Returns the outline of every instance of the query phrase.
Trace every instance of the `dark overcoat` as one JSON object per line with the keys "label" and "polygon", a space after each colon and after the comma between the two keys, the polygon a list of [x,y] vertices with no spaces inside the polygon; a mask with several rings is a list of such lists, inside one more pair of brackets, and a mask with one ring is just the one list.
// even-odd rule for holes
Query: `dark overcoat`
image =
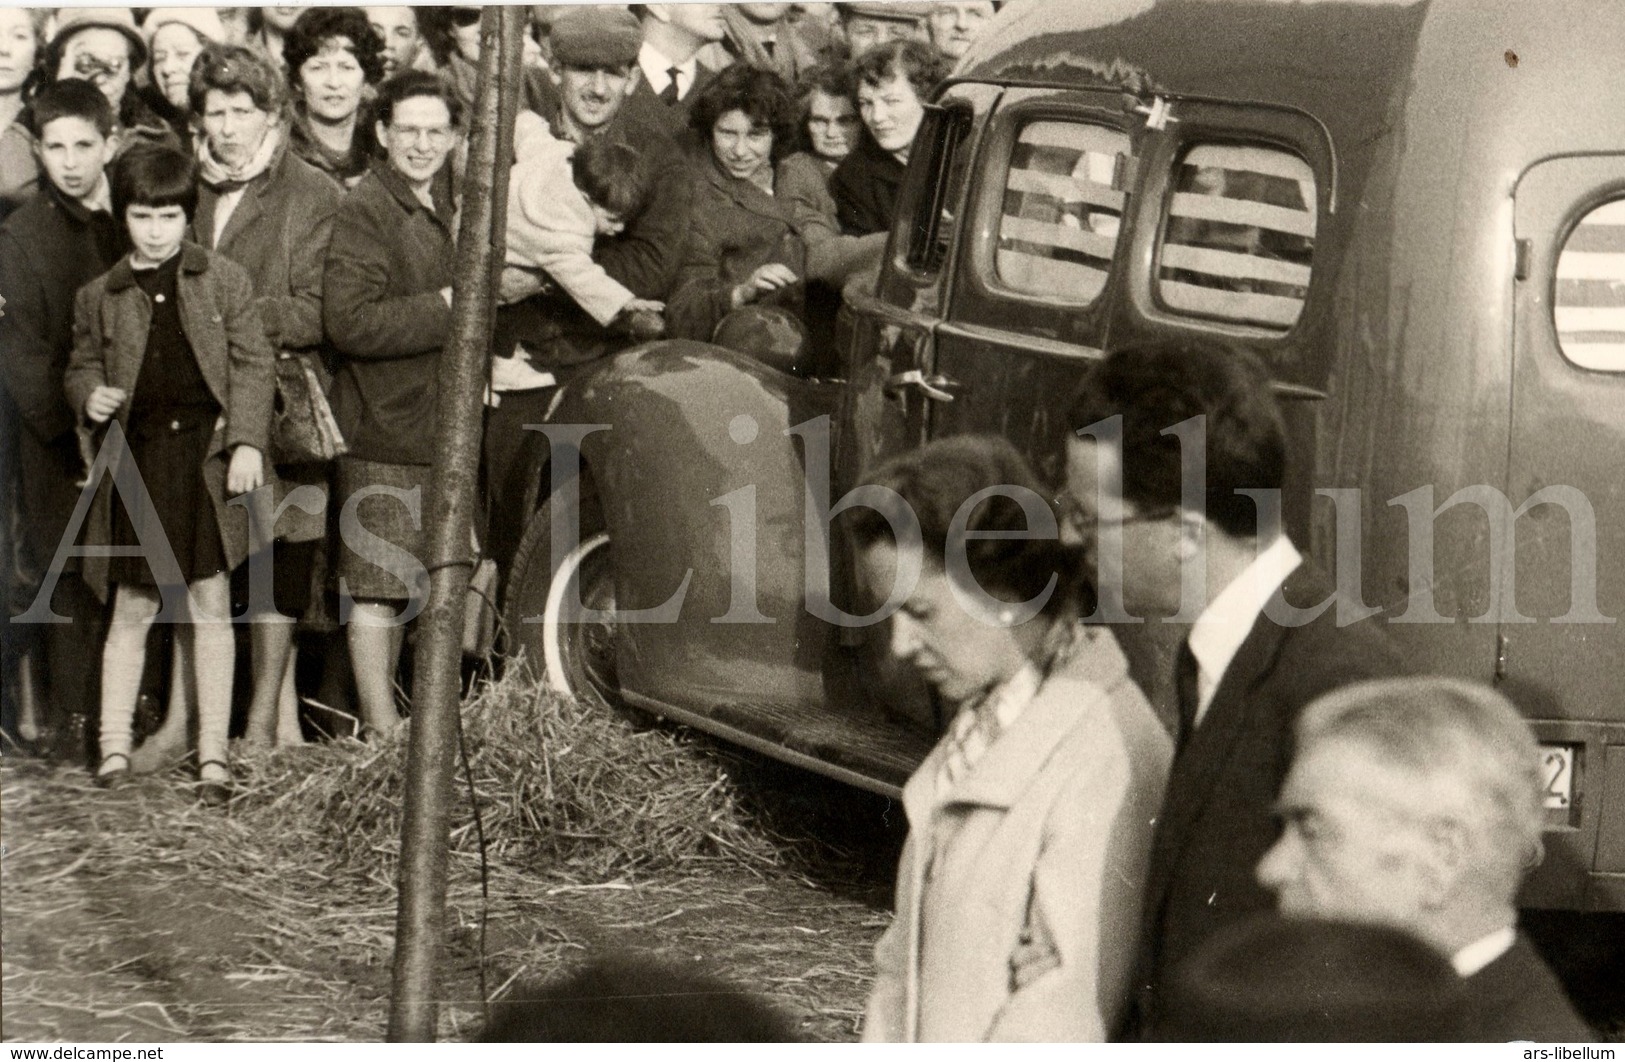
{"label": "dark overcoat", "polygon": [[[685,260],[667,310],[668,329],[672,336],[708,341],[718,322],[731,310],[731,290],[764,264],[783,263],[804,280],[806,273],[806,249],[788,204],[749,181],[736,179],[721,171],[708,152],[694,162],[695,178],[692,223]],[[761,300],[780,305],[800,316],[806,292],[802,283]]]}
{"label": "dark overcoat", "polygon": [[76,483],[83,471],[74,430],[76,419],[62,388],[73,340],[74,297],[81,287],[111,267],[118,257],[120,242],[112,217],[104,212],[93,212],[49,187],[22,205],[0,227],[0,292],[7,300],[0,321],[0,375],[13,402],[19,427],[18,458],[24,570],[39,575],[54,557],[80,493]]}
{"label": "dark overcoat", "polygon": [[332,408],[353,458],[389,464],[426,465],[433,464],[438,403],[437,367],[451,330],[451,309],[439,292],[453,282],[452,208],[449,200],[437,197],[433,211],[420,202],[395,168],[385,162],[375,167],[344,199],[336,215],[324,273],[323,318],[329,339],[339,355],[332,393]]}

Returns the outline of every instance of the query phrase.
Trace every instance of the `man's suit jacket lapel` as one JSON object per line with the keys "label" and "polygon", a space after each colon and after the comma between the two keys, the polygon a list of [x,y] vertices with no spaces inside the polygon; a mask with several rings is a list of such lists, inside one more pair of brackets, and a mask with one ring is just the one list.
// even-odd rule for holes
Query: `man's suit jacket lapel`
{"label": "man's suit jacket lapel", "polygon": [[[1261,613],[1222,676],[1204,716],[1173,764],[1161,826],[1156,833],[1151,860],[1147,913],[1154,918],[1163,905],[1172,872],[1190,836],[1190,830],[1213,794],[1221,772],[1238,738],[1244,733],[1255,710],[1254,689],[1273,673],[1286,630]],[[1286,588],[1307,575],[1307,566],[1300,565],[1286,580]]]}

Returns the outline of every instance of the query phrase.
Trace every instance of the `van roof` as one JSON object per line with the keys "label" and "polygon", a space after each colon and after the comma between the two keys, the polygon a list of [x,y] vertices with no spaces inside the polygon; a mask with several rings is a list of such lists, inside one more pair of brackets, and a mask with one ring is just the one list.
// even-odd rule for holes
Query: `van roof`
{"label": "van roof", "polygon": [[1270,0],[1014,0],[957,66],[954,79],[1072,88],[1119,87],[1130,91],[1254,101],[1299,109],[1323,121],[1344,148],[1381,134],[1404,116],[1435,108],[1446,121],[1465,122],[1463,103],[1493,115],[1499,136],[1525,140],[1519,156],[1578,150],[1618,151],[1625,140],[1625,79],[1619,76],[1620,56],[1625,55],[1625,4],[1566,0]]}

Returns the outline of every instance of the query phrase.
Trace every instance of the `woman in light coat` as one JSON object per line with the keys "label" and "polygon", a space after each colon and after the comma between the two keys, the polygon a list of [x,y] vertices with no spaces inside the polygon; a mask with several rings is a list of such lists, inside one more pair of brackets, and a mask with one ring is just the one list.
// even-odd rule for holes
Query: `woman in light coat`
{"label": "woman in light coat", "polygon": [[904,788],[910,831],[898,872],[895,919],[876,947],[877,974],[862,1032],[866,1041],[1102,1041],[1119,1021],[1128,998],[1150,842],[1172,755],[1172,740],[1128,675],[1123,656],[1109,630],[1080,625],[1079,558],[1053,538],[990,538],[975,532],[1041,533],[1054,516],[1022,458],[1007,441],[991,437],[954,437],[894,458],[870,478],[901,496],[896,528],[907,528],[909,509],[919,524],[918,538],[898,533],[885,514],[865,509],[852,526],[861,567],[876,598],[907,594],[891,622],[891,646],[957,711],[939,743]]}

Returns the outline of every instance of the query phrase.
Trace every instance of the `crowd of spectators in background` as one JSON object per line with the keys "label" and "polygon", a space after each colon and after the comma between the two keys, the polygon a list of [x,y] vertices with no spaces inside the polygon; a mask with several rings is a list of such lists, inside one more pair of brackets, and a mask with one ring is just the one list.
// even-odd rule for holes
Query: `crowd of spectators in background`
{"label": "crowd of spectators in background", "polygon": [[[435,443],[437,366],[452,336],[454,244],[481,46],[479,7],[265,8],[0,8],[0,321],[6,581],[11,616],[65,615],[73,622],[6,624],[7,738],[62,760],[84,759],[106,788],[179,761],[194,740],[198,798],[214,806],[232,799],[230,731],[240,626],[249,660],[244,739],[253,748],[301,744],[299,647],[340,647],[313,662],[364,738],[396,729],[404,612],[427,588],[402,581],[394,557],[425,558],[425,531],[401,500],[428,488]],[[891,628],[892,649],[961,711],[903,794],[911,831],[898,879],[898,917],[881,941],[864,1035],[883,1040],[1268,1035],[1278,1014],[1224,1011],[1247,992],[1203,996],[1263,953],[1270,971],[1303,954],[1387,955],[1370,973],[1379,1002],[1337,1022],[1312,1006],[1279,1019],[1287,1033],[1459,1032],[1462,1036],[1583,1038],[1588,1032],[1515,927],[1514,894],[1539,845],[1539,789],[1528,726],[1493,692],[1409,677],[1376,628],[1259,618],[1274,593],[1326,595],[1330,585],[1280,534],[1265,541],[1244,488],[1281,488],[1285,438],[1267,387],[1233,351],[1116,351],[1090,375],[1068,421],[1076,428],[1123,414],[1127,434],[1110,454],[1085,437],[1066,441],[1072,523],[1090,534],[1136,524],[1124,595],[1136,615],[1171,616],[1182,596],[1179,561],[1200,550],[1215,589],[1181,652],[1180,718],[1171,734],[1134,683],[1112,633],[1083,625],[1088,590],[1065,585],[1035,618],[966,620],[940,564],[961,501],[994,484],[1039,486],[1009,443],[950,438],[869,471],[919,515],[928,554],[906,559],[883,518],[854,526],[859,563],[880,582],[910,561],[925,574]],[[530,499],[522,427],[543,420],[555,385],[634,341],[664,336],[747,347],[764,333],[790,336],[788,358],[820,357],[844,285],[878,267],[926,100],[996,11],[993,0],[936,3],[563,5],[533,8],[514,150],[482,458],[481,553],[509,564]],[[987,506],[971,562],[977,585],[1032,599],[1053,571],[1089,568],[1077,544],[1033,542],[1019,507]],[[291,373],[326,394],[346,451],[328,461],[280,449],[272,429],[280,382]],[[1215,445],[1207,511],[1184,511],[1163,428],[1209,411],[1241,434]],[[1351,924],[1309,938],[1247,920],[1276,910]],[[149,697],[163,721],[136,745],[138,708]],[[1425,1006],[1387,1006],[1409,976]],[[122,548],[126,555],[78,558],[74,543]],[[1381,830],[1353,813],[1389,801]],[[360,520],[366,536],[335,535],[340,514]]]}

